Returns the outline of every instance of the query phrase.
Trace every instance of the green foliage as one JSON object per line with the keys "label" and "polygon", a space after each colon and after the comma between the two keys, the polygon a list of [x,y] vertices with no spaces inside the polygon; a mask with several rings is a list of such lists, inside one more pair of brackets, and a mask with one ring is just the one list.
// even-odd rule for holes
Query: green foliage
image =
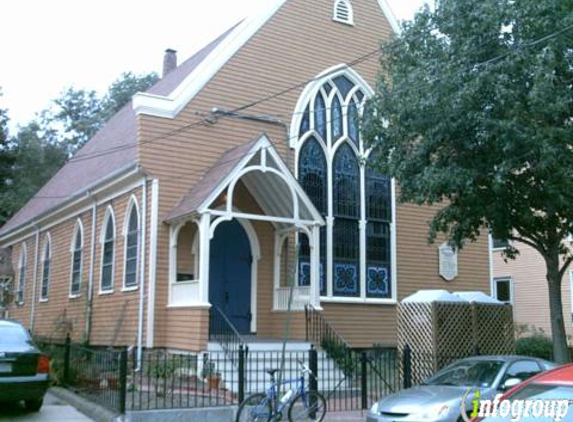
{"label": "green foliage", "polygon": [[7,114],[5,110],[0,110],[0,227],[30,200],[38,191],[64,164],[82,146],[118,111],[129,102],[135,93],[146,90],[159,79],[156,73],[136,75],[127,71],[111,84],[106,94],[100,98],[95,91],[71,88],[66,89],[53,103],[52,107],[39,113],[38,118],[19,128],[18,133],[10,138],[7,132]]}
{"label": "green foliage", "polygon": [[350,349],[344,345],[332,339],[324,337],[321,342],[321,347],[326,353],[329,358],[333,360],[339,369],[348,377],[352,377],[356,375],[355,373],[357,368],[357,362]]}
{"label": "green foliage", "polygon": [[516,353],[519,355],[536,357],[548,360],[552,360],[553,352],[553,344],[550,338],[541,334],[537,334],[532,336],[520,338],[516,341]]}
{"label": "green foliage", "polygon": [[[378,168],[396,178],[400,185],[401,201],[424,205],[442,204],[431,223],[429,237],[432,242],[439,233],[445,233],[451,244],[460,248],[468,241],[475,241],[485,228],[497,238],[524,242],[539,251],[548,265],[548,284],[553,287],[551,307],[553,325],[552,336],[558,346],[560,359],[564,356],[566,341],[559,296],[561,279],[573,257],[563,241],[573,230],[573,178],[570,173],[573,166],[573,52],[570,44],[573,33],[573,2],[558,0],[439,0],[434,11],[427,7],[419,12],[413,21],[405,24],[399,39],[384,47],[383,68],[376,96],[369,106],[364,125],[365,137],[379,159],[376,164]],[[514,247],[505,252],[510,259],[519,253]]]}

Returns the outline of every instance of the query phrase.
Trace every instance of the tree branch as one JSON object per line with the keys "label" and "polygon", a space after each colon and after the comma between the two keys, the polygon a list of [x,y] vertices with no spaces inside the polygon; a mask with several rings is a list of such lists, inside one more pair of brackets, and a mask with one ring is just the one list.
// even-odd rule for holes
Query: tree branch
{"label": "tree branch", "polygon": [[559,272],[559,275],[561,279],[562,279],[565,273],[570,265],[573,261],[573,256],[569,256],[565,261],[562,267]]}

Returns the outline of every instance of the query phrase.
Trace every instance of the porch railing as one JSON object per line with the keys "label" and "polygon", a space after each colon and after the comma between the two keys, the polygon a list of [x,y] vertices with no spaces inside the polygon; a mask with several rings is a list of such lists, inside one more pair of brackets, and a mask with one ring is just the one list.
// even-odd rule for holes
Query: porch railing
{"label": "porch railing", "polygon": [[280,287],[275,289],[274,304],[274,309],[284,311],[288,309],[289,300],[291,289],[293,289],[293,298],[291,306],[291,310],[296,311],[303,311],[309,303],[310,297],[310,287],[306,286],[297,286],[295,287]]}
{"label": "porch railing", "polygon": [[217,341],[221,347],[228,359],[232,362],[234,366],[238,366],[238,356],[241,346],[248,351],[247,344],[245,340],[231,322],[222,310],[218,306],[214,305],[210,311],[210,339]]}

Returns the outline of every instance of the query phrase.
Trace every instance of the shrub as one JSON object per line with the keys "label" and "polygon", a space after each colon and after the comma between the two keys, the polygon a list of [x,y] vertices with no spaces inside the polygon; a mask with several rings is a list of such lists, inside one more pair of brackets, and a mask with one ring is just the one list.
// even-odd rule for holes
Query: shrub
{"label": "shrub", "polygon": [[518,355],[529,356],[550,360],[552,359],[553,351],[553,345],[551,339],[542,334],[534,334],[536,335],[520,338],[516,342],[516,351]]}

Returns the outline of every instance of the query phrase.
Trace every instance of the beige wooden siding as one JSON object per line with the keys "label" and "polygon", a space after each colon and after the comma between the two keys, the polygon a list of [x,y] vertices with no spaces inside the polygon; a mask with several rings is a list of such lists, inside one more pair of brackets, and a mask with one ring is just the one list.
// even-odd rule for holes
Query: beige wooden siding
{"label": "beige wooden siding", "polygon": [[[226,150],[266,133],[286,160],[287,131],[281,126],[222,118],[213,123],[201,122],[213,106],[231,110],[309,80],[332,66],[350,62],[377,49],[382,41],[390,38],[391,30],[376,0],[353,0],[355,26],[332,22],[333,0],[291,0],[215,75],[207,86],[173,119],[139,116],[139,155],[143,167],[160,180],[159,218],[161,222],[183,195],[187,193]],[[453,283],[447,283],[438,276],[438,245],[427,246],[428,221],[435,209],[404,205],[398,207],[398,293],[401,298],[423,288],[440,288],[452,290],[482,290],[488,293],[490,288],[487,243],[486,238],[467,246],[460,256],[460,275]],[[344,335],[358,344],[395,343],[395,305],[356,305],[324,304],[326,315]],[[258,331],[260,335],[269,336],[281,332],[284,313],[272,312],[272,266],[273,236],[272,227],[265,223],[253,223],[259,237],[262,253],[258,271]],[[188,330],[179,333],[170,328],[173,311],[166,311],[168,288],[169,231],[167,224],[160,224],[158,237],[155,346],[170,346],[187,342]],[[289,126],[303,86],[244,111],[248,113],[278,116]],[[374,55],[352,67],[374,88],[379,69],[378,57]],[[304,319],[297,313],[292,332],[297,338],[304,335]]]}
{"label": "beige wooden siding", "polygon": [[[509,260],[505,262],[500,251],[493,250],[493,272],[495,278],[511,277],[513,281],[514,303],[514,317],[517,325],[533,327],[543,330],[546,334],[551,335],[551,321],[549,305],[549,295],[546,278],[545,262],[539,253],[530,246],[520,243],[514,243],[515,247],[520,251],[520,255],[514,260]],[[568,271],[563,278],[562,283],[563,307],[563,315],[569,343],[573,345],[573,329],[571,299],[571,293],[570,272]],[[518,327],[518,332],[522,332],[524,327]]]}

